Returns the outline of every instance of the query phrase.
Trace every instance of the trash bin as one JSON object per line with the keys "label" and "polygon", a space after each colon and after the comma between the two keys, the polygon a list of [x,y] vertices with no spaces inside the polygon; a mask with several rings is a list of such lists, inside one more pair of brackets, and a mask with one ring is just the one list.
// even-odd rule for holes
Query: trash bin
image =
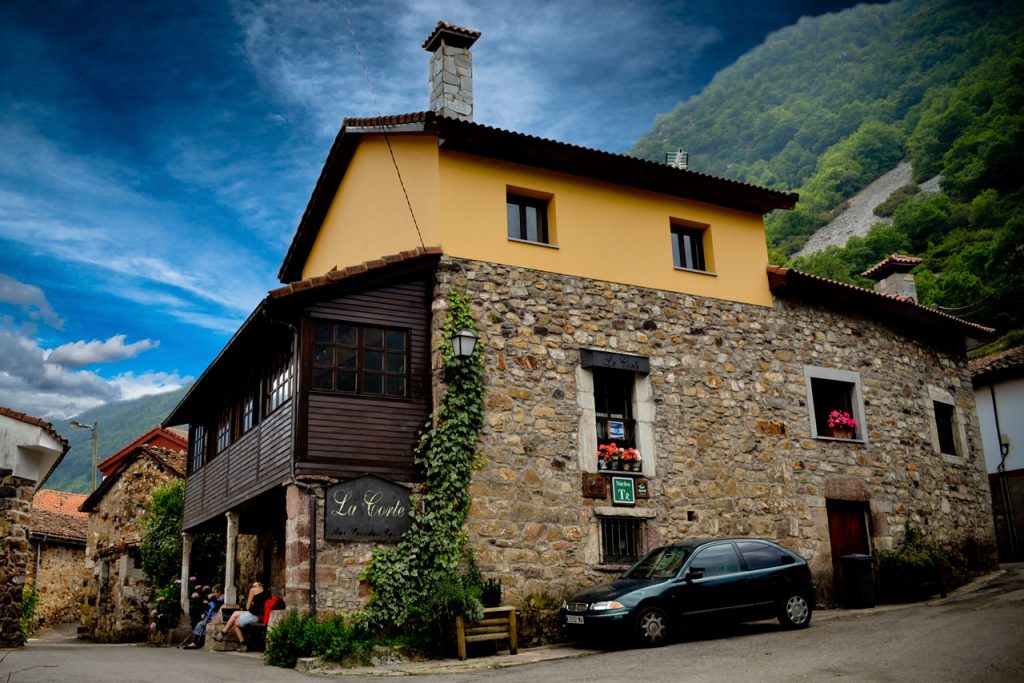
{"label": "trash bin", "polygon": [[863,554],[853,554],[840,557],[842,573],[842,581],[843,607],[853,609],[874,607],[876,603],[876,596],[872,556]]}

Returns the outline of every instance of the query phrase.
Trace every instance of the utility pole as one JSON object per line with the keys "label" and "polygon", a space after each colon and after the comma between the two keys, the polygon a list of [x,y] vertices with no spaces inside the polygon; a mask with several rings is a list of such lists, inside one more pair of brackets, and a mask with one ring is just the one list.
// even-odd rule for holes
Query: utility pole
{"label": "utility pole", "polygon": [[98,420],[91,425],[80,423],[76,421],[70,421],[70,427],[77,429],[87,429],[91,431],[92,443],[92,491],[95,491],[97,487],[98,445],[98,431],[99,425]]}

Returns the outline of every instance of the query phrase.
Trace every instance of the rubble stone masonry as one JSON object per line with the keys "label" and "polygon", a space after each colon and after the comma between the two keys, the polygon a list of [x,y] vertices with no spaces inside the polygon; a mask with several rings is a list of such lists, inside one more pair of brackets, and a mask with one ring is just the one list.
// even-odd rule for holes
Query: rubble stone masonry
{"label": "rubble stone masonry", "polygon": [[[600,566],[599,514],[647,518],[647,546],[698,535],[751,535],[776,539],[808,559],[822,587],[821,600],[831,601],[832,562],[826,499],[864,501],[870,514],[869,532],[873,551],[892,547],[909,521],[937,540],[961,541],[971,538],[988,548],[993,540],[989,495],[970,377],[964,355],[944,352],[868,317],[779,298],[768,308],[447,257],[440,264],[434,303],[433,344],[438,349],[449,289],[467,291],[485,350],[486,411],[482,450],[488,462],[473,476],[469,537],[484,575],[499,577],[513,605],[530,592],[557,593],[606,580],[622,567]],[[631,507],[613,507],[611,500],[583,497],[582,473],[596,471],[592,421],[584,413],[588,372],[580,369],[580,348],[648,357],[651,372],[637,392],[651,392],[635,417],[650,423],[653,433],[642,453],[651,496]],[[806,366],[855,372],[863,394],[866,440],[842,441],[813,437],[807,398]],[[933,446],[931,399],[935,395],[952,397],[962,438],[961,457],[941,456]]]}
{"label": "rubble stone masonry", "polygon": [[20,645],[19,628],[22,604],[22,597],[27,572],[32,560],[29,539],[31,516],[31,502],[34,491],[34,482],[12,475],[11,470],[0,470],[0,648]]}

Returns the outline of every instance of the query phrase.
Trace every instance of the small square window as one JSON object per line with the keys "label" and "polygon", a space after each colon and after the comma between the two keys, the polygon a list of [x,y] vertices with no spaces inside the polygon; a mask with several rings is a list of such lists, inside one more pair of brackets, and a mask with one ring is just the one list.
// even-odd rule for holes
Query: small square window
{"label": "small square window", "polygon": [[938,440],[938,449],[941,454],[959,456],[956,434],[957,430],[955,405],[940,401],[933,401],[933,407]]}
{"label": "small square window", "polygon": [[645,520],[625,517],[601,517],[599,520],[601,536],[601,563],[621,565],[636,563],[643,554],[645,546]]}
{"label": "small square window", "polygon": [[673,225],[672,230],[673,263],[676,268],[707,272],[705,256],[704,239],[705,229]]}
{"label": "small square window", "polygon": [[518,240],[546,244],[550,244],[548,230],[548,201],[543,199],[508,193],[507,200],[508,238]]}
{"label": "small square window", "polygon": [[859,376],[856,372],[806,366],[807,396],[812,428],[812,437],[829,438],[865,441],[864,409]]}

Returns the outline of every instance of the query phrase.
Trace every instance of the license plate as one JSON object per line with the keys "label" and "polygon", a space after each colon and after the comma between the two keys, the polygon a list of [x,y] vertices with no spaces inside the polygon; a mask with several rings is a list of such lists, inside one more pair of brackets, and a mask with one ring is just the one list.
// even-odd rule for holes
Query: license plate
{"label": "license plate", "polygon": [[568,624],[572,624],[583,625],[584,623],[584,617],[582,616],[570,615],[566,615],[566,620]]}

